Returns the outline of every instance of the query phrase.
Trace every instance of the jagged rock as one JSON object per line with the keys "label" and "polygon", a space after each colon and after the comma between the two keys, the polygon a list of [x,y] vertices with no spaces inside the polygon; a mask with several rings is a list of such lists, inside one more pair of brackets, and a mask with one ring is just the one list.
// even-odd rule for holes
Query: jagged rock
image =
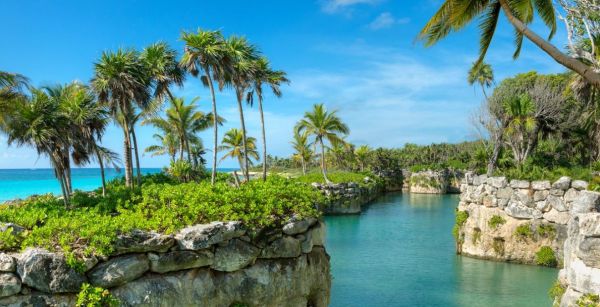
{"label": "jagged rock", "polygon": [[93,255],[88,255],[90,256],[86,256],[82,259],[85,271],[86,272],[92,269],[99,261],[97,257]]}
{"label": "jagged rock", "polygon": [[287,234],[288,235],[293,235],[306,232],[306,230],[316,222],[316,219],[312,218],[311,219],[307,219],[292,221],[288,223],[283,226],[283,233]]}
{"label": "jagged rock", "polygon": [[523,205],[516,202],[510,202],[504,210],[508,215],[516,218],[523,219],[538,219],[542,217],[541,211]]}
{"label": "jagged rock", "polygon": [[572,188],[579,190],[586,190],[588,186],[588,183],[584,181],[580,180],[576,180],[571,183]]}
{"label": "jagged rock", "polygon": [[497,198],[496,198],[492,196],[484,196],[483,199],[483,205],[487,207],[496,207],[497,205]]}
{"label": "jagged rock", "polygon": [[225,246],[220,246],[216,248],[213,264],[211,266],[212,269],[219,271],[232,272],[243,268],[253,263],[261,251],[253,245],[237,239],[233,239]]}
{"label": "jagged rock", "polygon": [[498,206],[500,209],[504,209],[508,204],[509,203],[509,199],[499,199],[498,202]]}
{"label": "jagged rock", "polygon": [[508,184],[506,177],[490,177],[487,179],[487,183],[493,187],[498,188],[505,188]]}
{"label": "jagged rock", "polygon": [[532,206],[535,204],[532,204],[533,200],[532,193],[531,195],[530,190],[526,189],[517,189],[513,195],[514,200],[518,201],[528,206]]}
{"label": "jagged rock", "polygon": [[535,181],[531,182],[531,187],[532,189],[537,191],[544,190],[549,190],[551,187],[551,183],[548,181]]}
{"label": "jagged rock", "polygon": [[539,191],[535,191],[533,195],[533,200],[536,202],[542,201],[546,200],[549,194],[549,191],[547,190],[537,190]]}
{"label": "jagged rock", "polygon": [[568,211],[568,208],[562,198],[553,195],[549,195],[546,200],[547,202],[550,206],[558,211],[563,212]]}
{"label": "jagged rock", "polygon": [[269,245],[263,249],[259,257],[262,258],[294,258],[300,256],[301,252],[301,245],[299,240],[289,236],[285,236],[273,242]]}
{"label": "jagged rock", "polygon": [[488,176],[484,174],[485,175],[478,175],[473,178],[473,185],[478,186],[484,184],[487,180]]}
{"label": "jagged rock", "polygon": [[557,197],[561,197],[565,194],[565,190],[559,189],[551,189],[550,191],[550,195],[557,196]]}
{"label": "jagged rock", "polygon": [[174,240],[172,236],[138,230],[133,230],[132,232],[119,235],[115,242],[114,249],[115,250],[114,255],[118,255],[122,254],[131,253],[158,252],[166,252],[174,244]]}
{"label": "jagged rock", "polygon": [[199,251],[175,251],[157,254],[155,253],[149,253],[148,257],[150,261],[150,269],[152,272],[163,273],[207,266],[213,265],[214,255],[210,250],[201,250]]}
{"label": "jagged rock", "polygon": [[589,237],[582,240],[578,247],[577,251],[577,255],[587,266],[595,268],[600,268],[600,238],[593,237]]}
{"label": "jagged rock", "polygon": [[325,225],[320,221],[319,221],[311,228],[311,232],[313,243],[313,245],[318,246],[325,246],[325,242],[326,230]]}
{"label": "jagged rock", "polygon": [[21,234],[24,230],[25,232],[25,228],[16,224],[12,223],[4,223],[0,222],[0,232],[5,232],[9,229],[13,230],[12,231],[11,233],[14,235],[16,235]]}
{"label": "jagged rock", "polygon": [[312,231],[309,231],[304,234],[297,237],[298,241],[299,239],[301,243],[301,252],[304,253],[309,253],[312,251],[313,247]]}
{"label": "jagged rock", "polygon": [[515,188],[523,189],[527,189],[531,186],[530,185],[529,181],[523,180],[516,180],[514,179],[510,181],[510,187]]}
{"label": "jagged rock", "polygon": [[16,295],[0,298],[0,306],[9,307],[43,307],[47,306],[56,307],[69,307],[76,306],[77,295],[73,294],[46,294],[38,292],[30,293],[22,293],[26,288],[22,288],[22,292],[21,295]]}
{"label": "jagged rock", "polygon": [[552,188],[555,189],[559,190],[564,191],[568,190],[571,184],[571,178],[569,177],[564,176],[560,178],[557,181],[552,184]]}
{"label": "jagged rock", "polygon": [[572,202],[571,207],[571,212],[575,214],[576,213],[586,213],[591,212],[595,210],[599,204],[600,200],[600,193],[588,191],[581,191],[578,198]]}
{"label": "jagged rock", "polygon": [[570,188],[565,194],[563,198],[565,202],[572,202],[576,200],[579,196],[579,191],[573,188]]}
{"label": "jagged rock", "polygon": [[506,188],[499,188],[496,193],[496,197],[500,199],[510,199],[513,194],[513,189],[509,187],[504,187]]}
{"label": "jagged rock", "polygon": [[536,202],[536,206],[535,207],[536,209],[542,212],[547,212],[552,208],[547,201],[543,200],[545,201],[540,201]]}
{"label": "jagged rock", "polygon": [[17,294],[21,291],[21,282],[19,278],[15,274],[11,273],[0,273],[0,297],[5,297]]}
{"label": "jagged rock", "polygon": [[149,264],[148,257],[144,254],[135,254],[111,258],[109,261],[101,263],[87,274],[91,284],[105,288],[110,288],[121,285],[138,278],[149,270]]}
{"label": "jagged rock", "polygon": [[81,286],[87,279],[81,274],[77,272],[66,264],[65,259],[63,255],[51,253],[41,249],[27,249],[24,253],[20,254],[17,264],[17,270],[22,282],[28,286],[47,293],[55,293],[78,292]]}
{"label": "jagged rock", "polygon": [[565,225],[567,224],[570,218],[570,214],[567,212],[560,212],[554,209],[552,209],[546,213],[543,214],[543,218],[548,221],[554,223],[558,224]]}
{"label": "jagged rock", "polygon": [[16,269],[16,261],[13,257],[9,255],[4,253],[0,253],[0,272],[14,272]]}
{"label": "jagged rock", "polygon": [[184,250],[198,250],[207,248],[212,245],[239,237],[245,234],[245,231],[242,227],[241,222],[213,222],[211,223],[191,226],[183,229],[175,236],[179,249]]}
{"label": "jagged rock", "polygon": [[572,225],[577,227],[579,232],[582,236],[589,237],[600,237],[600,214],[591,213],[593,214],[582,214],[577,217],[578,221],[577,225]]}

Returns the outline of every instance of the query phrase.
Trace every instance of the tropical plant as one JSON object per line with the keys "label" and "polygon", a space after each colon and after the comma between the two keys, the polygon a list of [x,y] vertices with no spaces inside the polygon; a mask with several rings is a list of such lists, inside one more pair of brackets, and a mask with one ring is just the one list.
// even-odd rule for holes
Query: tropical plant
{"label": "tropical plant", "polygon": [[423,40],[426,46],[431,46],[447,36],[451,32],[461,30],[477,17],[481,18],[480,28],[481,32],[479,58],[477,62],[482,62],[486,55],[496,30],[501,12],[504,13],[515,30],[515,38],[516,50],[513,56],[518,58],[524,37],[526,37],[556,61],[579,74],[590,83],[600,88],[600,73],[587,64],[562,52],[548,41],[539,36],[527,26],[533,22],[536,13],[550,30],[549,39],[553,36],[556,30],[556,15],[553,1],[544,0],[445,0],[439,9],[420,32],[419,39]]}
{"label": "tropical plant", "polygon": [[487,101],[488,97],[485,89],[491,87],[494,82],[494,76],[492,68],[490,65],[484,62],[474,62],[472,67],[469,71],[467,80],[470,85],[474,85],[476,82],[480,86],[483,94]]}
{"label": "tropical plant", "polygon": [[282,71],[276,71],[271,68],[267,58],[261,57],[254,62],[254,72],[250,81],[252,91],[247,94],[247,101],[252,107],[254,100],[254,95],[256,95],[258,102],[258,106],[261,123],[261,133],[263,149],[262,156],[263,156],[262,173],[263,181],[266,180],[267,172],[267,163],[266,159],[267,153],[265,126],[263,107],[263,84],[271,87],[273,94],[277,97],[281,97],[282,93],[280,87],[284,83],[289,83],[289,81],[286,77],[286,73]]}
{"label": "tropical plant", "polygon": [[292,142],[292,145],[295,152],[293,156],[294,160],[300,161],[301,166],[303,175],[306,175],[307,164],[309,163],[313,155],[313,152],[310,145],[308,141],[308,134],[301,134],[296,131],[294,133],[294,138]]}
{"label": "tropical plant", "polygon": [[[248,157],[259,161],[259,155],[256,149],[256,139],[252,137],[246,137],[246,146],[244,147],[243,135],[240,129],[233,128],[228,131],[225,134],[222,141],[222,145],[218,147],[218,151],[223,151],[226,153],[221,157],[220,161],[223,161],[224,159],[231,158],[237,159],[240,166],[242,172],[246,173],[246,163],[242,160]],[[244,152],[245,148],[249,151],[246,153]]]}
{"label": "tropical plant", "polygon": [[195,77],[202,74],[201,78],[203,85],[210,89],[212,102],[213,126],[213,135],[214,139],[213,154],[213,161],[211,175],[211,184],[215,184],[216,175],[218,140],[218,117],[215,91],[213,81],[213,76],[216,77],[218,82],[222,84],[223,78],[223,68],[225,64],[225,41],[220,31],[207,31],[199,29],[196,33],[190,32],[184,32],[181,37],[185,44],[185,51],[180,63],[183,68]]}
{"label": "tropical plant", "polygon": [[25,77],[19,74],[0,71],[0,102],[4,102],[12,99],[22,94],[24,89],[29,86],[29,80]]}
{"label": "tropical plant", "polygon": [[171,85],[183,86],[183,82],[185,81],[185,71],[179,64],[177,58],[177,52],[169,47],[165,42],[157,42],[143,49],[140,55],[140,59],[146,68],[148,74],[150,75],[154,82],[154,91],[153,96],[158,100],[163,100],[165,95],[172,100],[175,99],[170,90]]}
{"label": "tropical plant", "polygon": [[327,141],[331,144],[341,143],[344,139],[339,135],[347,135],[349,132],[349,128],[337,115],[337,111],[336,110],[329,112],[323,104],[315,104],[312,111],[306,112],[303,118],[297,124],[295,128],[297,133],[306,135],[313,138],[313,144],[321,146],[321,168],[323,176],[326,182],[329,182],[327,175],[327,171],[325,159],[325,141]]}
{"label": "tropical plant", "polygon": [[369,154],[371,150],[368,145],[362,145],[357,148],[356,148],[354,152],[356,161],[357,161],[359,165],[360,171],[364,171],[369,155]]}

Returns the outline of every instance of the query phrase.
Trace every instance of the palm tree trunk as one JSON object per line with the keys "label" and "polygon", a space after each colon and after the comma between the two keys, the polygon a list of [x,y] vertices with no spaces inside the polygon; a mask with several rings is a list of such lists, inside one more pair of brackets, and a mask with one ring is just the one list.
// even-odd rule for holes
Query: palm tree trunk
{"label": "palm tree trunk", "polygon": [[327,177],[327,173],[325,159],[325,152],[323,140],[322,138],[319,138],[319,142],[321,146],[321,167],[324,178],[326,183],[328,183],[330,182],[328,178]]}
{"label": "palm tree trunk", "polygon": [[127,125],[127,123],[123,123],[124,135],[124,156],[125,176],[126,186],[128,187],[132,187],[133,183],[132,179],[133,175],[132,164],[130,137],[129,129]]}
{"label": "palm tree trunk", "polygon": [[249,181],[248,164],[247,148],[246,131],[245,120],[243,112],[242,97],[243,93],[240,88],[236,90],[238,106],[239,110],[240,120],[242,131],[243,154],[244,171],[244,175],[246,182]]}
{"label": "palm tree trunk", "polygon": [[185,151],[184,146],[185,148],[185,141],[183,137],[180,137],[179,160],[183,160]]}
{"label": "palm tree trunk", "polygon": [[141,187],[141,173],[140,166],[138,149],[137,140],[135,132],[134,127],[131,127],[131,136],[133,141],[135,157],[136,167],[137,178],[136,179],[138,187]]}
{"label": "palm tree trunk", "polygon": [[492,176],[499,154],[501,148],[502,138],[502,130],[498,136],[497,136],[495,141],[494,144],[494,148],[491,156],[488,162],[487,167],[487,176]]}
{"label": "palm tree trunk", "polygon": [[187,153],[187,156],[190,163],[192,163],[192,165],[194,168],[198,165],[197,164],[195,160],[196,159],[192,159],[192,155],[190,147],[188,138],[186,137],[185,141],[185,145]]}
{"label": "palm tree trunk", "polygon": [[508,5],[508,0],[499,0],[499,2],[510,23],[521,33],[540,48],[554,59],[558,63],[574,71],[596,87],[600,89],[600,73],[595,72],[591,67],[563,53],[553,45],[529,29],[526,24],[521,21],[513,14],[509,4]]}
{"label": "palm tree trunk", "polygon": [[217,111],[216,98],[212,79],[210,75],[210,70],[205,65],[204,70],[208,80],[208,85],[211,93],[213,114],[213,130],[214,134],[213,159],[211,174],[211,185],[214,185],[216,177],[217,160],[218,138],[218,118]]}
{"label": "palm tree trunk", "polygon": [[102,186],[102,195],[103,197],[106,196],[106,184],[104,167],[102,158],[98,150],[99,149],[96,149],[96,153],[97,159],[100,167]]}
{"label": "palm tree trunk", "polygon": [[266,140],[265,125],[263,109],[262,98],[260,94],[259,96],[258,103],[260,116],[261,124],[262,141],[263,147],[263,151],[262,172],[262,178],[264,182],[266,180],[267,172],[267,162],[266,164],[267,151]]}
{"label": "palm tree trunk", "polygon": [[303,158],[301,158],[301,162],[302,170],[303,175],[306,175],[306,167],[305,163],[306,163]]}

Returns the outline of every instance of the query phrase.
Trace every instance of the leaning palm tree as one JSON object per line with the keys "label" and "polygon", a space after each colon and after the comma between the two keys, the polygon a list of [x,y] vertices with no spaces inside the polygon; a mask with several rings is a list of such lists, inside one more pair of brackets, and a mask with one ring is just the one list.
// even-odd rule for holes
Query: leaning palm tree
{"label": "leaning palm tree", "polygon": [[225,44],[224,39],[220,31],[206,31],[198,29],[197,33],[189,32],[184,32],[181,37],[185,44],[185,51],[180,63],[183,68],[194,76],[202,75],[201,79],[204,86],[210,89],[212,101],[213,127],[214,146],[213,147],[213,162],[211,174],[211,184],[214,185],[216,177],[217,156],[218,142],[218,117],[215,91],[213,81],[213,77],[217,77],[219,82],[222,77],[225,55]]}
{"label": "leaning palm tree", "polygon": [[177,58],[177,52],[169,47],[165,42],[157,42],[145,48],[140,55],[140,59],[146,67],[147,72],[152,79],[154,84],[154,91],[153,96],[158,100],[162,100],[165,95],[170,99],[174,98],[170,90],[171,85],[183,86],[183,82],[185,81],[185,71],[179,64]]}
{"label": "leaning palm tree", "polygon": [[[497,27],[502,10],[515,30],[515,36],[516,50],[514,54],[515,59],[519,55],[524,37],[526,37],[560,64],[574,71],[596,86],[600,88],[600,74],[585,63],[562,52],[549,42],[556,30],[556,14],[552,0],[445,0],[441,7],[422,29],[418,37],[425,42],[426,46],[433,45],[445,37],[451,32],[461,30],[477,17],[481,20],[479,27],[481,31],[479,58],[477,62],[483,62]],[[527,27],[532,23],[536,13],[551,30],[547,41]]]}
{"label": "leaning palm tree", "polygon": [[28,87],[29,81],[27,78],[19,74],[0,71],[0,102],[9,100],[14,98],[22,93],[24,89]]}
{"label": "leaning palm tree", "polygon": [[263,181],[266,180],[267,170],[267,165],[266,161],[267,151],[265,125],[263,107],[263,84],[271,87],[273,94],[277,97],[281,97],[282,93],[280,87],[284,83],[289,83],[285,72],[272,70],[268,61],[265,57],[259,57],[254,64],[254,72],[251,82],[252,91],[247,94],[247,101],[252,107],[254,99],[254,94],[256,94],[261,123],[261,131],[263,150],[262,154],[263,158],[262,169],[262,175]]}
{"label": "leaning palm tree", "polygon": [[106,197],[106,190],[107,190],[106,186],[105,169],[107,165],[111,165],[118,172],[120,172],[120,159],[117,153],[113,152],[108,148],[102,146],[96,145],[94,149],[95,151],[96,159],[99,165],[101,174],[102,190],[102,195]]}
{"label": "leaning palm tree", "polygon": [[133,178],[131,134],[131,130],[130,123],[122,116],[118,114],[131,114],[134,108],[133,103],[143,109],[149,103],[151,96],[148,85],[150,81],[147,77],[147,73],[144,64],[140,61],[138,53],[133,50],[126,50],[120,49],[115,52],[104,52],[99,60],[95,65],[95,69],[94,76],[92,80],[92,87],[97,94],[100,102],[107,105],[117,123],[122,127],[124,135],[124,160],[126,184],[129,188],[133,186]]}
{"label": "leaning palm tree", "polygon": [[308,135],[304,134],[299,134],[296,130],[294,133],[294,138],[292,142],[293,149],[295,149],[294,158],[300,161],[301,166],[303,175],[305,175],[308,162],[309,162],[313,154],[311,147],[308,141]]}
{"label": "leaning palm tree", "polygon": [[[226,41],[226,57],[228,64],[225,71],[224,80],[225,85],[230,86],[235,90],[236,97],[240,119],[243,146],[244,150],[241,152],[245,155],[249,151],[247,147],[246,136],[247,131],[246,129],[245,120],[242,102],[246,95],[246,91],[250,88],[250,83],[254,78],[256,60],[258,59],[258,51],[255,46],[250,43],[246,38],[237,36],[231,36]],[[245,156],[241,158],[244,164],[243,171],[246,182],[249,180],[249,158]]]}
{"label": "leaning palm tree", "polygon": [[316,145],[320,145],[321,151],[321,167],[324,178],[326,182],[330,182],[327,176],[327,172],[325,158],[325,143],[326,139],[330,144],[335,144],[344,142],[342,137],[338,134],[347,135],[349,132],[349,128],[337,115],[337,111],[328,112],[323,104],[315,104],[312,111],[304,113],[304,118],[297,123],[295,130],[300,134],[305,134],[313,138],[313,143]]}
{"label": "leaning palm tree", "polygon": [[480,86],[483,94],[487,101],[488,97],[485,89],[491,87],[494,82],[494,76],[493,71],[491,65],[484,62],[475,62],[471,68],[468,73],[467,82],[468,80],[469,85],[473,85],[476,83]]}
{"label": "leaning palm tree", "polygon": [[[224,151],[226,152],[219,161],[229,158],[237,159],[241,170],[245,173],[246,172],[245,168],[248,164],[243,161],[246,157],[254,159],[259,161],[259,155],[256,149],[256,139],[253,137],[246,137],[246,145],[244,148],[244,136],[241,130],[233,128],[228,131],[225,134],[222,141],[222,145],[217,149],[220,151]],[[247,153],[243,151],[247,148]]]}

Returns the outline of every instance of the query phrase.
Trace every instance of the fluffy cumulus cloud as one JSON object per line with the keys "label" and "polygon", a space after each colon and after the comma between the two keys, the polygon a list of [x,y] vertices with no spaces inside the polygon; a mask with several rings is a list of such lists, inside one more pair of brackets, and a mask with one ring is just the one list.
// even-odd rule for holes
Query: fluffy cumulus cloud
{"label": "fluffy cumulus cloud", "polygon": [[329,13],[336,13],[344,10],[352,6],[359,4],[375,4],[380,2],[382,0],[322,0],[322,11]]}
{"label": "fluffy cumulus cloud", "polygon": [[368,26],[369,29],[376,30],[383,29],[392,27],[393,26],[399,24],[405,24],[411,21],[410,20],[409,18],[396,18],[389,12],[384,12],[377,16]]}

